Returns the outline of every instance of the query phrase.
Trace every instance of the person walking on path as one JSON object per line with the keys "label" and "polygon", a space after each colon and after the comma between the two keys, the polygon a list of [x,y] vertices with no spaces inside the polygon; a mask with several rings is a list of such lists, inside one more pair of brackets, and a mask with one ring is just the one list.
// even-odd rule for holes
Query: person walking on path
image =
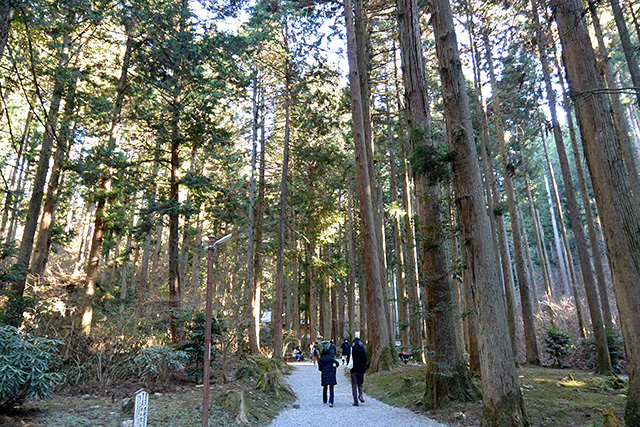
{"label": "person walking on path", "polygon": [[363,390],[364,374],[366,370],[367,358],[366,351],[363,344],[361,343],[359,338],[355,337],[353,341],[353,345],[351,349],[351,355],[353,359],[353,367],[351,370],[351,379],[353,402],[352,406],[359,406],[359,402],[364,404]]}
{"label": "person walking on path", "polygon": [[[367,404],[356,407],[351,406],[351,387],[348,380],[344,381],[340,380],[334,389],[334,407],[330,408],[318,398],[318,370],[314,364],[290,362],[292,373],[284,379],[296,396],[296,402],[285,409],[273,420],[269,427],[307,427],[309,423],[332,427],[345,426],[351,426],[363,422],[372,427],[447,427],[420,414],[414,413],[405,408],[392,407],[366,395]],[[347,375],[346,366],[342,365],[337,370],[336,376],[339,380]]]}
{"label": "person walking on path", "polygon": [[327,389],[329,389],[329,397],[328,402],[330,407],[333,407],[334,401],[334,387],[337,383],[336,372],[336,368],[340,366],[340,363],[331,356],[330,351],[324,350],[321,357],[318,362],[318,370],[321,371],[321,384],[323,387],[323,403],[327,404]]}
{"label": "person walking on path", "polygon": [[342,354],[342,363],[348,365],[350,360],[351,348],[348,339],[345,339],[341,346]]}

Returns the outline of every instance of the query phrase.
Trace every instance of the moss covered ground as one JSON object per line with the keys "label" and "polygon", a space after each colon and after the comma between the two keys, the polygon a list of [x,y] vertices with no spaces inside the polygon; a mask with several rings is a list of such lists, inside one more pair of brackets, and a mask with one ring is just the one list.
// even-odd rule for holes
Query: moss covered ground
{"label": "moss covered ground", "polygon": [[[532,426],[555,427],[605,426],[605,417],[603,412],[612,412],[623,418],[626,395],[626,381],[611,377],[604,377],[583,371],[530,367],[525,367],[518,370],[519,380],[524,398],[526,412]],[[479,426],[482,411],[481,402],[455,404],[443,409],[425,411],[422,404],[426,381],[425,367],[416,365],[400,365],[389,371],[367,375],[365,379],[365,392],[373,397],[391,405],[405,407],[451,425],[466,426]]]}

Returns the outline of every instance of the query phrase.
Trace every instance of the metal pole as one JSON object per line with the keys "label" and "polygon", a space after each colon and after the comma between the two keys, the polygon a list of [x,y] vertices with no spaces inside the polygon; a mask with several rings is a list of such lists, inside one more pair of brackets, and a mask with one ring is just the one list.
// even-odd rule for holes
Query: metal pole
{"label": "metal pole", "polygon": [[209,236],[208,252],[207,275],[206,300],[205,319],[204,359],[203,390],[202,427],[208,427],[209,404],[210,382],[210,356],[212,320],[213,267],[214,251],[215,249],[214,236]]}

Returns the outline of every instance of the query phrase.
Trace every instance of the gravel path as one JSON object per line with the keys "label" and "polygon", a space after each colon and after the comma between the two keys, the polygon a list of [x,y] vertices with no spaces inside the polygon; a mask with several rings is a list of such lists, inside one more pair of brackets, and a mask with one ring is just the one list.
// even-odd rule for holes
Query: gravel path
{"label": "gravel path", "polygon": [[[337,373],[338,383],[335,387],[334,408],[322,403],[322,387],[320,383],[320,373],[316,365],[308,362],[290,363],[295,370],[286,380],[298,398],[295,403],[300,405],[299,409],[292,408],[284,410],[268,427],[306,427],[320,423],[332,426],[365,424],[369,427],[440,427],[444,425],[403,408],[392,407],[365,395],[365,402],[356,407],[352,406],[351,384],[344,372],[345,366],[341,365]],[[368,377],[365,373],[365,387]]]}

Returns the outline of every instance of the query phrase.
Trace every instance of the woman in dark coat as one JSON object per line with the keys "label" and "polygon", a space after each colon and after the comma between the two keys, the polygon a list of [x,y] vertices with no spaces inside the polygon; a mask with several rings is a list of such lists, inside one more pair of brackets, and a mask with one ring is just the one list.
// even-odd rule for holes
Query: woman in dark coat
{"label": "woman in dark coat", "polygon": [[323,403],[327,404],[327,388],[329,388],[329,398],[328,402],[330,407],[333,407],[334,399],[334,387],[337,383],[335,368],[339,367],[340,363],[331,356],[328,350],[324,350],[321,357],[318,362],[318,368],[321,373],[321,384],[323,387]]}

